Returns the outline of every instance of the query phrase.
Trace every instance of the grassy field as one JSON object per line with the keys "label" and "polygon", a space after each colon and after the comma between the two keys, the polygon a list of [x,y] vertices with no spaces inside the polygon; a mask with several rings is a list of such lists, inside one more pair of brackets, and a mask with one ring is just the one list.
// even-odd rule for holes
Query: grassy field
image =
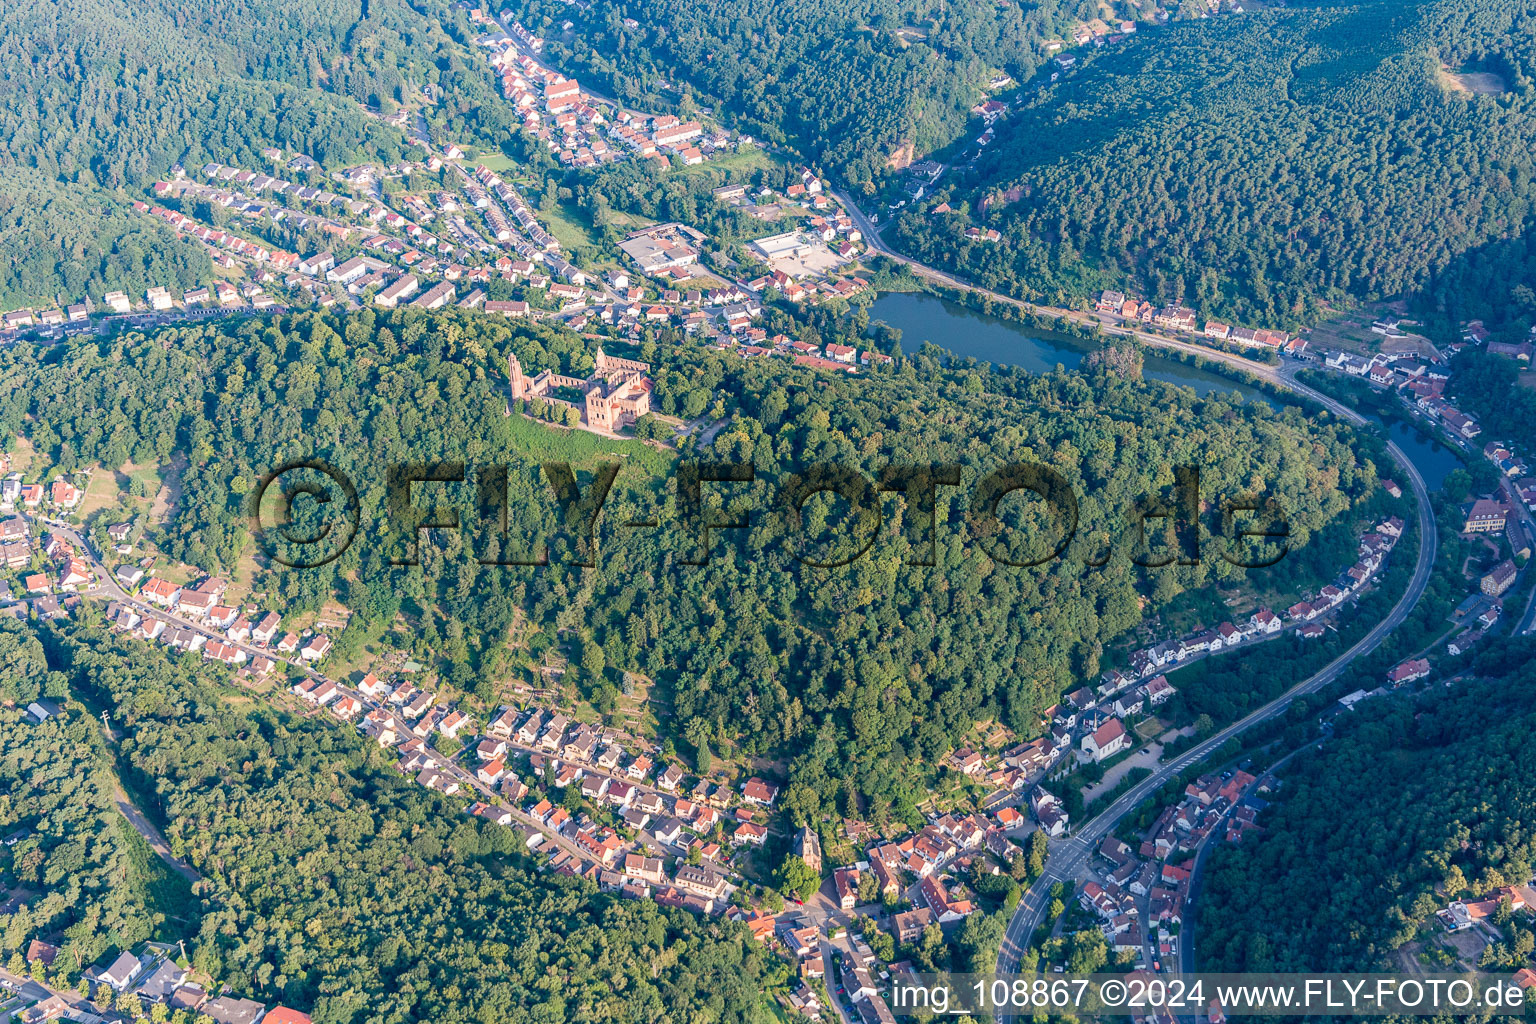
{"label": "grassy field", "polygon": [[161,941],[173,941],[186,935],[189,929],[197,923],[199,902],[192,892],[190,882],[160,859],[141,835],[119,814],[115,822],[119,835],[128,848],[133,871],[143,880],[150,905],[166,918],[157,926],[155,938]]}
{"label": "grassy field", "polygon": [[1382,337],[1371,332],[1370,326],[1380,313],[1376,309],[1368,307],[1339,315],[1314,326],[1307,335],[1312,344],[1367,355],[1374,353]]}
{"label": "grassy field", "polygon": [[316,630],[338,632],[344,629],[352,614],[348,608],[336,601],[332,600],[326,602],[316,614],[311,624]]}
{"label": "grassy field", "polygon": [[167,558],[162,558],[157,563],[152,571],[155,576],[169,581],[179,586],[194,582],[202,577],[201,571],[191,567],[181,565]]}
{"label": "grassy field", "polygon": [[97,465],[92,469],[79,510],[81,517],[87,519],[94,514],[103,510],[117,507],[121,493],[113,472]]}
{"label": "grassy field", "polygon": [[511,416],[507,422],[508,428],[520,451],[535,459],[556,459],[568,461],[579,467],[585,467],[603,458],[617,456],[630,462],[651,475],[663,475],[671,471],[672,453],[638,440],[614,439],[580,430],[553,428],[522,416]]}
{"label": "grassy field", "polygon": [[501,152],[487,150],[465,160],[466,164],[482,165],[500,175],[515,171],[520,166],[514,159]]}
{"label": "grassy field", "polygon": [[89,522],[96,514],[124,509],[135,515],[145,515],[152,511],[153,498],[149,497],[132,497],[129,491],[130,480],[139,480],[146,495],[155,495],[162,486],[159,471],[153,466],[135,466],[131,461],[115,471],[99,465],[89,467],[90,476],[80,508],[81,518]]}
{"label": "grassy field", "polygon": [[653,226],[658,222],[633,214],[621,211],[613,210],[610,213],[610,219],[615,228],[622,233],[627,234]]}
{"label": "grassy field", "polygon": [[782,1022],[782,1024],[790,1024],[794,1020],[780,1003],[776,997],[778,993],[788,991],[788,986],[776,986],[772,989],[764,992],[763,997],[764,1005],[775,1021]]}
{"label": "grassy field", "polygon": [[782,163],[761,149],[753,148],[726,155],[712,157],[701,164],[675,170],[671,173],[681,176],[704,176],[723,181],[727,172],[733,172],[737,175],[749,174],[753,171],[782,165]]}
{"label": "grassy field", "polygon": [[544,206],[538,209],[538,218],[563,247],[570,249],[595,245],[595,240],[578,212],[567,204],[557,204],[550,206]]}
{"label": "grassy field", "polygon": [[253,600],[254,580],[260,567],[256,559],[256,544],[248,544],[229,577],[230,583],[227,601],[237,606]]}
{"label": "grassy field", "polygon": [[144,492],[151,497],[157,493],[163,485],[162,475],[158,467],[149,464],[140,466],[128,461],[117,472],[123,474],[127,481],[139,481],[143,486]]}
{"label": "grassy field", "polygon": [[151,523],[162,524],[169,520],[176,505],[179,501],[181,486],[181,474],[185,467],[185,456],[180,453],[174,453],[166,468],[156,471],[155,478],[161,482],[158,489],[150,491],[154,496],[151,508]]}
{"label": "grassy field", "polygon": [[329,657],[324,670],[330,678],[355,682],[378,660],[380,652],[374,644],[364,644],[353,660],[342,660],[333,656]]}

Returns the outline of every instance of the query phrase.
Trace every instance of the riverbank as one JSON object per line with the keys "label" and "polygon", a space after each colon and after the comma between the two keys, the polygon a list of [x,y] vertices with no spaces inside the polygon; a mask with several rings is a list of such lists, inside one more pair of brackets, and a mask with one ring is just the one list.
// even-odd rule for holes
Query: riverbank
{"label": "riverbank", "polygon": [[[1301,373],[1306,384],[1314,378],[1303,363],[1293,361],[1276,366],[1250,359],[1239,362],[1213,348],[1208,356],[1183,343],[1154,346],[1139,338],[1110,333],[1072,321],[1047,317],[1016,306],[986,300],[984,296],[935,285],[913,275],[893,279],[887,274],[880,296],[867,307],[870,319],[899,331],[904,352],[913,353],[927,342],[954,358],[972,359],[1042,374],[1079,368],[1089,354],[1116,340],[1130,340],[1143,349],[1143,377],[1194,390],[1198,396],[1241,395],[1244,401],[1260,401],[1277,410],[1293,405],[1314,416],[1323,410],[1318,401],[1291,388],[1281,375]],[[1342,398],[1380,428],[1418,468],[1431,490],[1437,490],[1451,471],[1462,465],[1455,451],[1424,436],[1408,420],[1384,417],[1376,408],[1360,408],[1351,395]],[[1311,386],[1338,400],[1331,388]]]}

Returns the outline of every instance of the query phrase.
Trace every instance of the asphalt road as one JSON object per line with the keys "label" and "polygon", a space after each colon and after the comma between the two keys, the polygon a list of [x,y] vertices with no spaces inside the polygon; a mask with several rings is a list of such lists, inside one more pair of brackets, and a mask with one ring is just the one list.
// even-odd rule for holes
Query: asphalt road
{"label": "asphalt road", "polygon": [[[1415,493],[1418,506],[1419,555],[1409,584],[1389,614],[1352,647],[1308,679],[1177,757],[1129,790],[1096,817],[1078,827],[1072,837],[1052,843],[1044,873],[1024,894],[1006,931],[998,965],[999,972],[1015,971],[1032,934],[1044,919],[1053,884],[1073,878],[1097,845],[1125,816],[1169,780],[1205,758],[1229,740],[1282,714],[1296,698],[1314,693],[1336,680],[1354,660],[1373,651],[1407,617],[1425,591],[1436,557],[1437,539],[1428,490],[1420,472],[1396,444],[1388,441],[1388,449]],[[1116,318],[1031,304],[990,290],[978,288],[953,275],[902,256],[885,244],[872,224],[846,194],[837,193],[872,249],[909,266],[919,276],[1036,312],[1100,326],[1107,333],[1137,338],[1150,346],[1194,353],[1241,369],[1312,400],[1348,422],[1362,426],[1368,421],[1358,412],[1296,380],[1292,369],[1272,367],[1233,354],[1127,327]]]}

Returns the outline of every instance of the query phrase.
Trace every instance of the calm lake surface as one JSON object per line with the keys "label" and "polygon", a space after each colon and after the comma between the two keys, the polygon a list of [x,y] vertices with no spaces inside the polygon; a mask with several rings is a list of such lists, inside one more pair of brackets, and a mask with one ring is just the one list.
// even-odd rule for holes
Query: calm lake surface
{"label": "calm lake surface", "polygon": [[[1046,334],[936,297],[919,293],[885,293],[870,306],[870,317],[902,330],[902,349],[910,354],[928,341],[957,355],[1025,369],[1033,373],[1049,373],[1059,365],[1066,369],[1077,369],[1094,346],[1073,338]],[[1279,409],[1281,402],[1268,393],[1225,376],[1149,353],[1144,360],[1144,377],[1191,388],[1202,397],[1217,392],[1238,392],[1248,401],[1259,401]],[[1461,465],[1456,456],[1447,446],[1423,437],[1406,423],[1395,421],[1384,425],[1390,437],[1417,466],[1430,489],[1438,489],[1449,472]]]}
{"label": "calm lake surface", "polygon": [[[1418,469],[1430,491],[1439,490],[1449,472],[1463,466],[1456,454],[1447,446],[1435,440],[1424,437],[1410,425],[1400,420],[1384,421],[1380,417],[1370,416],[1372,420],[1385,427],[1387,435],[1398,445]],[[1381,471],[1385,476],[1391,470],[1384,466]]]}
{"label": "calm lake surface", "polygon": [[[977,358],[1000,365],[1019,366],[1033,373],[1049,373],[1058,365],[1075,370],[1096,346],[1078,339],[1032,331],[1021,324],[997,318],[933,296],[919,293],[886,293],[870,306],[871,320],[880,320],[903,331],[902,349],[911,354],[928,341],[960,356]],[[1241,393],[1247,400],[1264,402],[1278,408],[1278,402],[1266,393],[1222,375],[1148,353],[1144,361],[1144,377],[1193,388],[1201,396],[1223,391]]]}

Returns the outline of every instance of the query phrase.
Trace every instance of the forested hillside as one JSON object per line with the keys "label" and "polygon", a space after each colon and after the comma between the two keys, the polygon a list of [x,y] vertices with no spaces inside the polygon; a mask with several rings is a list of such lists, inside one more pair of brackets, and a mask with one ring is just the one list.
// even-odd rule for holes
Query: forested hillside
{"label": "forested hillside", "polygon": [[[178,450],[190,455],[175,519],[162,543],[172,555],[215,570],[233,565],[251,543],[245,502],[259,474],[288,459],[318,454],[347,470],[363,495],[365,541],[320,571],[276,573],[271,585],[290,612],[315,607],[333,591],[356,613],[336,643],[343,654],[384,631],[401,608],[422,615],[421,637],[448,658],[447,679],[467,692],[561,644],[572,659],[569,680],[602,709],[613,705],[624,670],[656,678],[673,701],[672,727],[723,755],[801,753],[789,798],[799,814],[863,793],[881,815],[920,797],[908,764],[931,765],[979,718],[997,717],[1030,734],[1061,692],[1096,674],[1105,644],[1188,588],[1244,578],[1223,560],[1218,512],[1201,522],[1207,540],[1201,565],[1141,571],[1130,509],[1171,494],[1173,465],[1199,464],[1207,503],[1262,488],[1285,509],[1300,560],[1315,537],[1340,546],[1315,551],[1329,575],[1354,554],[1345,513],[1373,490],[1377,472],[1348,430],[1289,407],[1283,413],[1138,380],[1137,365],[1039,377],[917,357],[898,375],[819,378],[780,360],[744,361],[701,348],[648,346],[640,355],[657,361],[655,403],[663,414],[730,418],[704,457],[754,462],[760,481],[744,491],[758,511],[744,539],[721,536],[707,568],[679,564],[699,553],[675,523],[673,459],[658,449],[553,432],[506,412],[505,355],[514,351],[527,369],[586,374],[593,352],[575,335],[475,315],[404,310],[169,329],[152,339],[133,334],[97,344],[5,353],[0,378],[15,384],[0,411],[0,429],[24,431],[56,465],[162,463]],[[912,511],[888,504],[886,532],[867,557],[836,571],[803,567],[767,512],[784,478],[819,461],[855,466],[871,477],[887,463],[948,461],[964,466],[964,488],[940,488],[935,568],[903,564],[927,548]],[[511,539],[498,543],[467,531],[445,535],[445,551],[412,569],[389,568],[383,526],[386,466],[435,458],[510,465]],[[1079,495],[1080,525],[1067,557],[1029,569],[994,564],[965,524],[966,497],[980,475],[1011,460],[1044,462],[1063,474]],[[603,519],[597,570],[579,570],[552,539],[551,567],[536,569],[477,565],[525,538],[561,535],[538,461],[570,460],[586,479],[607,452],[627,457]],[[1056,522],[1038,503],[1009,499],[1002,520],[1027,532],[1008,555],[1037,558],[1050,550]],[[817,498],[807,510],[813,559],[849,550],[845,513]],[[617,524],[653,518],[658,531],[621,530]]]}
{"label": "forested hillside", "polygon": [[[1221,971],[1346,971],[1397,970],[1388,957],[1427,923],[1433,912],[1460,895],[1483,897],[1499,886],[1528,882],[1536,855],[1530,824],[1536,814],[1536,748],[1530,743],[1536,675],[1530,663],[1531,640],[1522,639],[1489,646],[1474,666],[1490,682],[1463,682],[1413,698],[1396,695],[1367,700],[1336,720],[1340,736],[1285,767],[1276,805],[1258,821],[1264,830],[1213,854],[1202,895],[1198,932],[1201,969]],[[1495,948],[1485,966],[1499,970],[1531,953],[1530,932]]]}
{"label": "forested hillside", "polygon": [[1417,298],[1416,312],[1424,316],[1436,341],[1450,341],[1460,337],[1463,323],[1483,319],[1492,341],[1518,344],[1532,339],[1530,331],[1536,324],[1536,217],[1528,218],[1525,230],[1513,239],[1496,242],[1458,258],[1433,278]]}
{"label": "forested hillside", "polygon": [[327,169],[346,162],[398,161],[411,150],[398,131],[367,115],[357,102],[387,111],[431,85],[443,102],[427,105],[430,123],[454,131],[458,138],[499,144],[507,135],[506,109],[462,42],[471,38],[464,13],[443,2],[416,10],[401,0],[302,2],[294,0],[231,0],[225,3],[24,0],[0,6],[0,67],[5,68],[0,112],[0,246],[13,258],[0,273],[0,302],[8,308],[32,302],[50,305],[60,293],[72,301],[118,287],[138,294],[150,268],[153,284],[188,284],[187,269],[207,263],[195,247],[177,247],[162,230],[125,220],[126,203],[179,162],[192,166],[210,160],[259,169],[271,166],[260,152],[271,145],[306,154]]}
{"label": "forested hillside", "polygon": [[[47,633],[51,664],[73,697],[112,706],[129,785],[162,810],[169,841],[203,876],[189,905],[161,937],[184,937],[195,968],[237,993],[310,1010],[318,1024],[507,1022],[711,1020],[731,1024],[768,1020],[763,989],[774,969],[769,954],[743,927],[604,894],[591,882],[538,874],[513,830],[468,818],[460,801],[435,795],[396,773],[376,745],[322,718],[301,720],[205,684],[200,658],[171,662],[162,648],[71,625],[63,636]],[[34,836],[3,853],[22,882],[60,890],[0,921],[6,955],[50,927],[66,925],[56,969],[69,981],[103,952],[148,938],[160,906],[124,850],[133,834],[111,807],[113,772],[95,720],[77,703],[62,722],[23,723],[15,710],[0,710],[3,768],[13,786],[0,807],[0,822],[35,829]],[[0,653],[19,627],[0,623]]]}
{"label": "forested hillside", "polygon": [[67,680],[61,673],[50,673],[43,645],[32,631],[9,620],[0,625],[0,730],[0,775],[7,779],[6,791],[0,798],[0,833],[8,837],[23,831],[21,840],[0,849],[0,866],[24,888],[47,894],[14,914],[0,914],[0,959],[40,934],[61,932],[66,942],[88,962],[115,945],[131,945],[153,937],[158,922],[148,886],[157,873],[135,856],[131,834],[113,806],[114,779],[103,755],[96,722],[79,714],[38,724],[25,713],[26,704],[45,695],[57,699],[68,694]]}
{"label": "forested hillside", "polygon": [[55,296],[67,303],[117,289],[137,295],[153,284],[185,289],[208,277],[212,265],[203,247],[180,239],[160,221],[127,213],[114,195],[83,183],[61,187],[34,170],[0,168],[0,308],[15,308],[33,301],[54,302]]}
{"label": "forested hillside", "polygon": [[164,173],[174,162],[213,159],[249,167],[263,166],[260,149],[275,144],[307,154],[327,167],[348,160],[397,160],[404,149],[399,133],[366,116],[352,101],[387,111],[432,85],[445,97],[440,107],[427,106],[432,119],[473,128],[483,116],[504,128],[491,82],[463,44],[472,38],[465,14],[446,3],[425,3],[418,11],[403,0],[299,2],[295,0],[232,0],[214,5],[165,0],[128,4],[120,0],[60,3],[55,0],[22,0],[0,10],[0,64],[7,68],[7,88],[0,95],[0,164],[31,166],[71,181],[84,179],[104,186],[137,185]]}
{"label": "forested hillside", "polygon": [[129,5],[113,0],[81,4],[26,0],[0,11],[0,60],[11,77],[0,103],[0,163],[30,166],[68,181],[82,180],[111,188],[142,185],[181,160],[213,157],[260,167],[263,146],[286,145],[327,164],[361,155],[386,159],[400,152],[399,136],[355,108],[302,85],[326,69],[304,60],[353,28],[358,10],[345,13],[339,3],[301,17],[315,6],[276,0],[246,0],[209,11],[205,5],[181,5],[173,1]]}
{"label": "forested hillside", "polygon": [[1518,383],[1518,376],[1523,368],[1515,359],[1490,353],[1480,348],[1468,348],[1453,360],[1450,394],[1470,407],[1485,411],[1483,419],[1491,433],[1523,447],[1536,443],[1536,392]]}
{"label": "forested hillside", "polygon": [[[1030,76],[1045,58],[1043,43],[1080,19],[1098,16],[1100,5],[1090,0],[1046,0],[1017,4],[993,4],[989,0],[937,3],[927,0],[755,0],[731,5],[728,17],[712,0],[663,0],[641,4],[622,0],[599,0],[583,11],[552,0],[531,0],[511,6],[534,28],[550,35],[549,57],[556,66],[597,79],[601,87],[638,106],[674,103],[719,106],[744,129],[776,143],[789,142],[809,158],[858,186],[881,178],[890,157],[910,145],[919,155],[949,144],[965,130],[970,108],[981,99],[991,69],[1003,69],[1021,79]],[[567,18],[578,23],[569,34],[558,30]]]}
{"label": "forested hillside", "polygon": [[1536,89],[1530,55],[1536,48],[1536,14],[1518,0],[1320,0],[1147,31],[1088,60],[1015,110],[950,201],[1004,232],[1001,244],[964,241],[962,216],[902,215],[896,237],[910,253],[1032,298],[1066,301],[1105,287],[1124,288],[1162,302],[1182,301],[1205,314],[1260,326],[1296,326],[1320,320],[1323,306],[1412,292],[1466,251],[1524,231],[1536,191],[1529,140],[1536,131]]}

